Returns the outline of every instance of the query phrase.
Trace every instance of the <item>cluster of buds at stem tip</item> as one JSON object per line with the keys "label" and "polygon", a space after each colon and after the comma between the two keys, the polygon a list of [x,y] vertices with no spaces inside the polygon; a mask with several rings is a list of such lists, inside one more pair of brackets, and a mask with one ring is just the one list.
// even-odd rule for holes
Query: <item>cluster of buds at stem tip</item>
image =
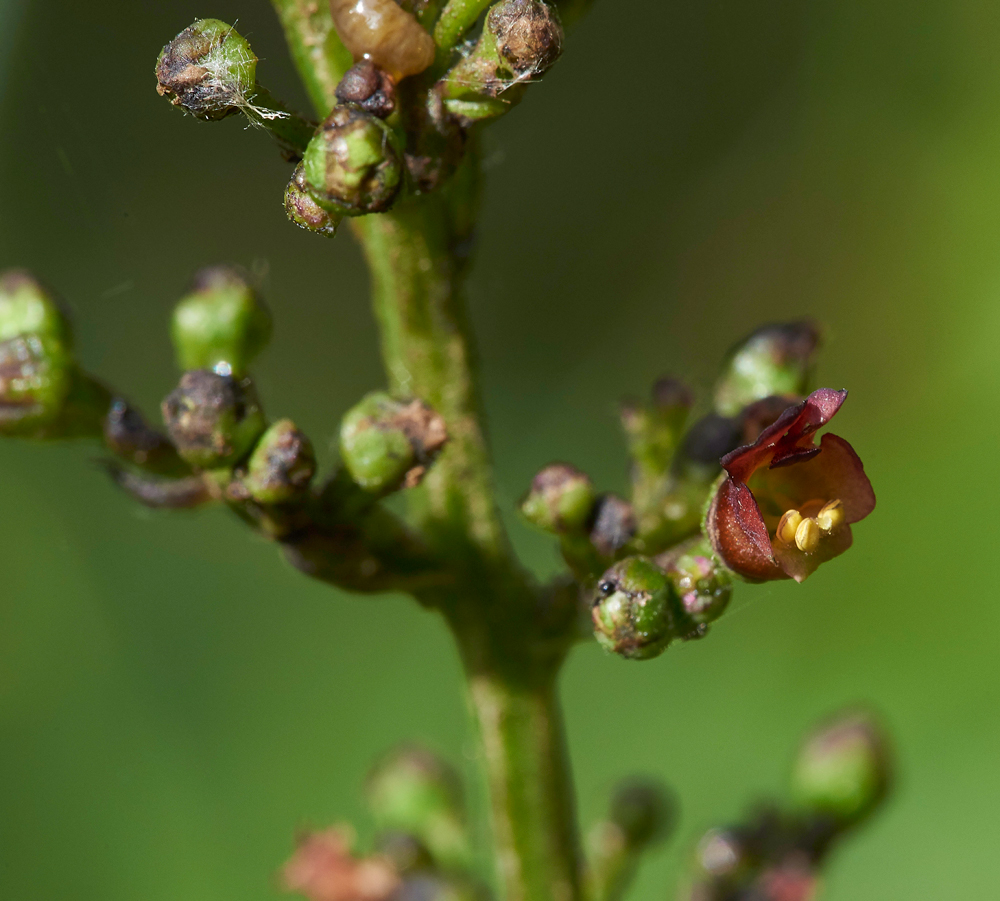
{"label": "cluster of buds at stem tip", "polygon": [[699,842],[692,881],[681,895],[683,901],[813,901],[818,888],[820,871],[834,845],[884,803],[891,783],[892,755],[879,723],[868,714],[849,710],[824,723],[807,737],[797,756],[792,775],[793,806],[767,805],[738,825],[710,830]]}
{"label": "cluster of buds at stem tip", "polygon": [[40,436],[55,426],[65,408],[77,374],[73,358],[71,328],[55,297],[27,272],[12,270],[0,275],[0,433],[7,435]]}
{"label": "cluster of buds at stem tip", "polygon": [[699,639],[707,634],[709,624],[722,615],[730,600],[731,584],[727,574],[702,547],[698,546],[676,551],[657,560],[639,556],[628,557],[616,563],[599,578],[592,602],[592,617],[597,640],[603,647],[627,659],[650,659],[663,653],[673,641]]}
{"label": "cluster of buds at stem tip", "polygon": [[501,115],[521,99],[525,85],[543,74],[555,63],[562,51],[563,31],[555,10],[540,0],[503,0],[489,8],[481,36],[473,49],[444,76],[436,88],[443,101],[445,109],[464,126]]}

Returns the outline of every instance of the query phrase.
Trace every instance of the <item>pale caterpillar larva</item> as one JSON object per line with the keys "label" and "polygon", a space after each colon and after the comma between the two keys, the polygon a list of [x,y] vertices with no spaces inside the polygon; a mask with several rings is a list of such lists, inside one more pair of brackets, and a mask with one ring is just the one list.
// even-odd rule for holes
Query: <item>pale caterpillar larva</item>
{"label": "pale caterpillar larva", "polygon": [[421,26],[412,14],[404,10],[393,0],[330,0],[330,7],[336,30],[344,44],[356,60],[369,59],[397,80],[421,72],[431,64],[435,55],[435,45],[432,37]]}

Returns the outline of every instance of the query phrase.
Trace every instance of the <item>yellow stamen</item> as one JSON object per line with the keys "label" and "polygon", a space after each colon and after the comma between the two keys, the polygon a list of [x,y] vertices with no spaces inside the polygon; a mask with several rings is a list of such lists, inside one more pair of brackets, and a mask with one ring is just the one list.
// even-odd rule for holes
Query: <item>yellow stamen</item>
{"label": "yellow stamen", "polygon": [[824,532],[830,532],[844,523],[846,515],[843,504],[838,498],[829,502],[817,513],[816,518],[817,523]]}
{"label": "yellow stamen", "polygon": [[787,545],[792,545],[795,540],[796,531],[803,519],[801,513],[796,509],[788,509],[782,516],[778,524],[776,531],[776,538],[781,542]]}
{"label": "yellow stamen", "polygon": [[794,539],[796,547],[801,551],[805,553],[811,553],[815,551],[819,545],[822,535],[820,528],[815,519],[811,518],[806,518],[801,521],[795,531]]}

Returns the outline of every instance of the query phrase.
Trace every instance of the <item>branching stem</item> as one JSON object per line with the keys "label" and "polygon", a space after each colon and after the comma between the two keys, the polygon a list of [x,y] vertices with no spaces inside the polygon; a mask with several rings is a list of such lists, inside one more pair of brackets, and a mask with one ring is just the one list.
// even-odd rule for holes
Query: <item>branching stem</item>
{"label": "branching stem", "polygon": [[[473,150],[464,168],[444,190],[402,200],[389,212],[351,220],[371,272],[374,311],[381,331],[382,354],[391,390],[429,402],[445,419],[450,441],[420,488],[409,492],[412,519],[435,556],[447,561],[456,581],[413,591],[423,604],[441,610],[456,636],[468,676],[471,705],[478,724],[493,809],[494,841],[506,901],[577,901],[580,896],[580,858],[572,787],[556,687],[557,672],[571,640],[558,608],[518,565],[511,551],[496,508],[475,372],[474,353],[461,292],[463,256],[476,199],[478,165]],[[334,104],[336,83],[345,67],[328,15],[302,0],[273,0],[287,35],[292,54],[320,117]]]}

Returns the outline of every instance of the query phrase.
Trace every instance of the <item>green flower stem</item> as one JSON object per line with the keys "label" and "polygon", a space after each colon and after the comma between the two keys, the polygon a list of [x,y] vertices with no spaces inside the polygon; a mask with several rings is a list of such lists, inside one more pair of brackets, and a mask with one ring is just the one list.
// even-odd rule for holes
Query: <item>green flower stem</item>
{"label": "green flower stem", "polygon": [[[453,582],[411,589],[420,602],[443,611],[461,647],[484,747],[484,760],[494,809],[495,845],[507,901],[576,901],[580,898],[579,847],[568,761],[555,685],[559,665],[572,638],[576,606],[545,608],[543,596],[514,560],[495,505],[488,451],[482,428],[469,333],[459,288],[466,262],[459,250],[468,237],[476,201],[476,165],[472,157],[444,190],[400,201],[390,212],[353,219],[350,223],[363,248],[371,273],[373,301],[390,389],[422,399],[445,418],[450,439],[421,486],[407,492],[412,517],[434,557],[448,561]],[[297,64],[319,115],[333,106],[340,73],[328,14],[297,0],[274,0]],[[296,564],[336,566],[319,541],[295,550]],[[333,571],[321,574],[338,582]]]}
{"label": "green flower stem", "polygon": [[490,4],[490,0],[448,0],[435,26],[434,37],[439,52],[447,54],[456,46],[464,33],[471,27]]}
{"label": "green flower stem", "polygon": [[353,61],[350,53],[343,45],[334,28],[328,3],[314,0],[271,0],[281,22],[292,57],[315,109],[322,120],[336,104],[335,88]]}
{"label": "green flower stem", "polygon": [[242,110],[249,120],[260,127],[267,129],[283,148],[298,157],[302,156],[316,129],[316,123],[305,119],[289,109],[260,84],[256,83],[253,94],[248,99],[249,105]]}
{"label": "green flower stem", "polygon": [[571,901],[581,896],[580,871],[573,791],[571,783],[560,708],[553,679],[538,685],[521,685],[490,673],[472,675],[468,689],[479,727],[492,801],[492,819],[498,866],[505,889],[505,901]]}

